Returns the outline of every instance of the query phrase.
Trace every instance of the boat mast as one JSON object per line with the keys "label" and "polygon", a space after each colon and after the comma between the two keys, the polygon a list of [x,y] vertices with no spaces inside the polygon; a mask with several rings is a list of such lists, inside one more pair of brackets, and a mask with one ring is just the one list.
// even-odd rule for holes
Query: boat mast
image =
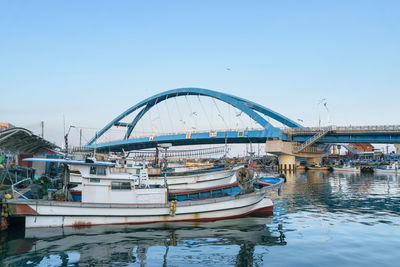
{"label": "boat mast", "polygon": [[164,157],[163,161],[164,161],[163,167],[164,177],[164,184],[167,190],[167,195],[169,194],[168,190],[167,175],[167,169],[168,165],[167,156],[167,150],[173,145],[170,143],[166,143],[158,145],[162,148],[164,148]]}

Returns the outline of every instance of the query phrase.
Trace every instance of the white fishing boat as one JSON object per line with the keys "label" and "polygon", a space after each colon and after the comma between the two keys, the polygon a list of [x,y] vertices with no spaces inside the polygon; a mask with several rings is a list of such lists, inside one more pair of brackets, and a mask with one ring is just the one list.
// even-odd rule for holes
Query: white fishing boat
{"label": "white fishing boat", "polygon": [[[9,216],[23,218],[26,228],[47,227],[85,226],[113,224],[145,224],[163,222],[206,221],[242,217],[250,214],[255,215],[261,215],[272,214],[273,204],[271,200],[265,197],[265,191],[254,187],[244,193],[234,193],[220,197],[186,201],[168,200],[168,187],[151,186],[144,180],[140,181],[138,177],[129,173],[123,173],[111,172],[112,163],[106,162],[92,162],[46,159],[25,159],[33,161],[51,161],[71,165],[78,169],[82,178],[82,200],[78,202],[59,201],[51,200],[20,198],[14,198],[7,200]],[[243,181],[244,188],[248,185],[248,181]]]}
{"label": "white fishing boat", "polygon": [[[180,172],[167,172],[166,174],[169,189],[174,190],[185,190],[205,188],[210,187],[223,185],[236,182],[236,178],[234,174],[239,167],[226,166],[222,164],[217,166],[200,169],[191,169]],[[148,173],[152,171],[147,170],[144,175],[143,170],[147,166],[142,162],[137,162],[131,158],[125,158],[125,159],[116,161],[115,169],[122,172],[132,173],[138,176],[149,175],[149,183],[152,185],[164,185],[164,174],[161,173],[154,175]]]}
{"label": "white fishing boat", "polygon": [[355,166],[350,164],[346,164],[341,166],[336,166],[332,167],[335,172],[349,172],[360,173],[361,171],[361,170],[360,166]]}
{"label": "white fishing boat", "polygon": [[395,162],[391,164],[384,167],[380,167],[380,166],[374,168],[376,174],[396,174],[400,173],[399,168],[399,163],[397,162]]}

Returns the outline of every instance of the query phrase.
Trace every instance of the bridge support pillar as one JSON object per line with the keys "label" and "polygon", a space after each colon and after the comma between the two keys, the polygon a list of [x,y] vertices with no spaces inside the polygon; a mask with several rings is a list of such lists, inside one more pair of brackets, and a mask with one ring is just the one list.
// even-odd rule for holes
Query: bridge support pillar
{"label": "bridge support pillar", "polygon": [[307,164],[310,165],[321,165],[322,157],[322,156],[320,157],[313,157],[307,158]]}
{"label": "bridge support pillar", "polygon": [[287,155],[281,154],[283,155],[279,155],[279,167],[281,171],[295,171],[295,156],[291,155]]}

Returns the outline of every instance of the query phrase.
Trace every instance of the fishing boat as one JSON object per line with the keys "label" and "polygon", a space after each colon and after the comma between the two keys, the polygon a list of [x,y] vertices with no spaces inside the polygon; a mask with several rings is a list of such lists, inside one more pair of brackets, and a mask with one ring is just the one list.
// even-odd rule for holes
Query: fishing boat
{"label": "fishing boat", "polygon": [[[220,186],[191,190],[170,190],[168,196],[170,200],[186,201],[187,200],[195,200],[205,198],[220,197],[228,195],[235,195],[239,194],[243,190],[237,182],[229,184]],[[254,183],[255,188],[266,194],[272,191],[277,191],[280,196],[284,181],[284,178],[274,177],[263,177],[258,179]]]}
{"label": "fishing boat", "polygon": [[399,165],[398,162],[395,162],[391,164],[384,167],[382,167],[378,166],[374,168],[376,174],[396,174],[400,173],[399,169]]}
{"label": "fishing boat", "polygon": [[[115,166],[112,167],[119,172],[130,173],[148,180],[149,185],[164,185],[164,176],[166,176],[169,189],[174,190],[183,190],[198,189],[234,183],[236,180],[234,173],[239,167],[226,166],[222,164],[217,166],[203,169],[190,170],[185,172],[170,172],[154,175],[150,175],[146,164],[136,162],[132,159],[126,159],[117,161]],[[71,172],[71,183],[80,184],[82,179],[79,171]]]}
{"label": "fishing boat", "polygon": [[361,170],[360,166],[355,166],[351,164],[344,164],[346,165],[338,166],[333,166],[333,171],[338,172],[349,172],[360,173],[361,171]]}
{"label": "fishing boat", "polygon": [[191,162],[187,161],[185,164],[186,167],[212,167],[213,164],[208,162]]}
{"label": "fishing boat", "polygon": [[[170,189],[178,190],[197,189],[208,187],[217,186],[235,182],[236,180],[235,173],[239,167],[215,167],[198,170],[191,170],[186,172],[170,173],[166,173],[167,182]],[[149,176],[149,183],[159,185],[164,184],[164,174],[159,176]]]}
{"label": "fishing boat", "polygon": [[[30,199],[23,195],[19,198],[7,199],[9,217],[23,219],[26,228],[49,227],[68,227],[116,224],[135,224],[166,223],[190,221],[210,221],[241,217],[249,215],[263,216],[272,214],[273,206],[271,199],[265,197],[265,190],[254,185],[246,174],[244,179],[238,179],[238,185],[242,190],[218,197],[208,196],[204,198],[193,200],[185,200],[181,201],[168,199],[168,186],[151,186],[145,181],[130,173],[122,173],[112,172],[111,168],[115,164],[108,162],[92,162],[55,159],[37,159],[32,158],[24,160],[62,163],[68,166],[73,166],[80,172],[82,179],[82,197],[80,202],[62,201],[39,199]],[[66,186],[64,186],[65,195],[67,193]]]}
{"label": "fishing boat", "polygon": [[325,171],[329,171],[330,169],[330,167],[318,165],[309,165],[311,166],[307,166],[306,169],[307,170],[312,170]]}
{"label": "fishing boat", "polygon": [[300,165],[296,166],[296,169],[299,171],[303,171],[307,169],[307,166],[303,165]]}
{"label": "fishing boat", "polygon": [[[178,189],[174,186],[170,187],[168,178],[167,182],[169,190],[168,199],[171,200],[180,200],[178,201],[215,197],[219,197],[233,194],[237,194],[241,192],[241,188],[236,180],[238,174],[243,176],[242,179],[250,179],[254,177],[254,173],[251,169],[241,168],[227,184],[219,184],[207,187],[195,187],[188,189]],[[255,179],[254,184],[258,189],[268,192],[275,189],[279,194],[283,183],[285,180],[284,176],[278,177],[263,177]],[[163,186],[165,181],[160,179],[157,183],[154,183],[154,179],[148,178],[146,168],[141,167],[137,173],[138,177],[135,183],[136,186],[146,187]],[[69,180],[73,183],[80,182],[76,186],[70,189],[70,192],[74,201],[81,201],[82,187],[82,179],[80,175],[78,180],[72,178]],[[205,184],[200,182],[200,184]]]}

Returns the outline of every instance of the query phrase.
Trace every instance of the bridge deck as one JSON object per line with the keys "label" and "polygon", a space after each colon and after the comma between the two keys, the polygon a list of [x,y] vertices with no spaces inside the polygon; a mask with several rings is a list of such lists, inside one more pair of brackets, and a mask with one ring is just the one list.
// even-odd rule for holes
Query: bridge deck
{"label": "bridge deck", "polygon": [[[235,130],[206,132],[184,133],[179,133],[115,141],[106,143],[99,143],[86,147],[91,148],[95,148],[100,150],[111,151],[131,150],[155,147],[159,144],[164,143],[171,143],[175,146],[209,144],[238,143],[263,143],[270,139],[267,130],[253,130],[233,131]],[[365,126],[335,127],[326,135],[317,141],[317,143],[400,143],[400,126],[392,125],[386,126]],[[304,142],[321,130],[318,128],[293,128],[291,129],[282,129],[281,140],[285,141]]]}

